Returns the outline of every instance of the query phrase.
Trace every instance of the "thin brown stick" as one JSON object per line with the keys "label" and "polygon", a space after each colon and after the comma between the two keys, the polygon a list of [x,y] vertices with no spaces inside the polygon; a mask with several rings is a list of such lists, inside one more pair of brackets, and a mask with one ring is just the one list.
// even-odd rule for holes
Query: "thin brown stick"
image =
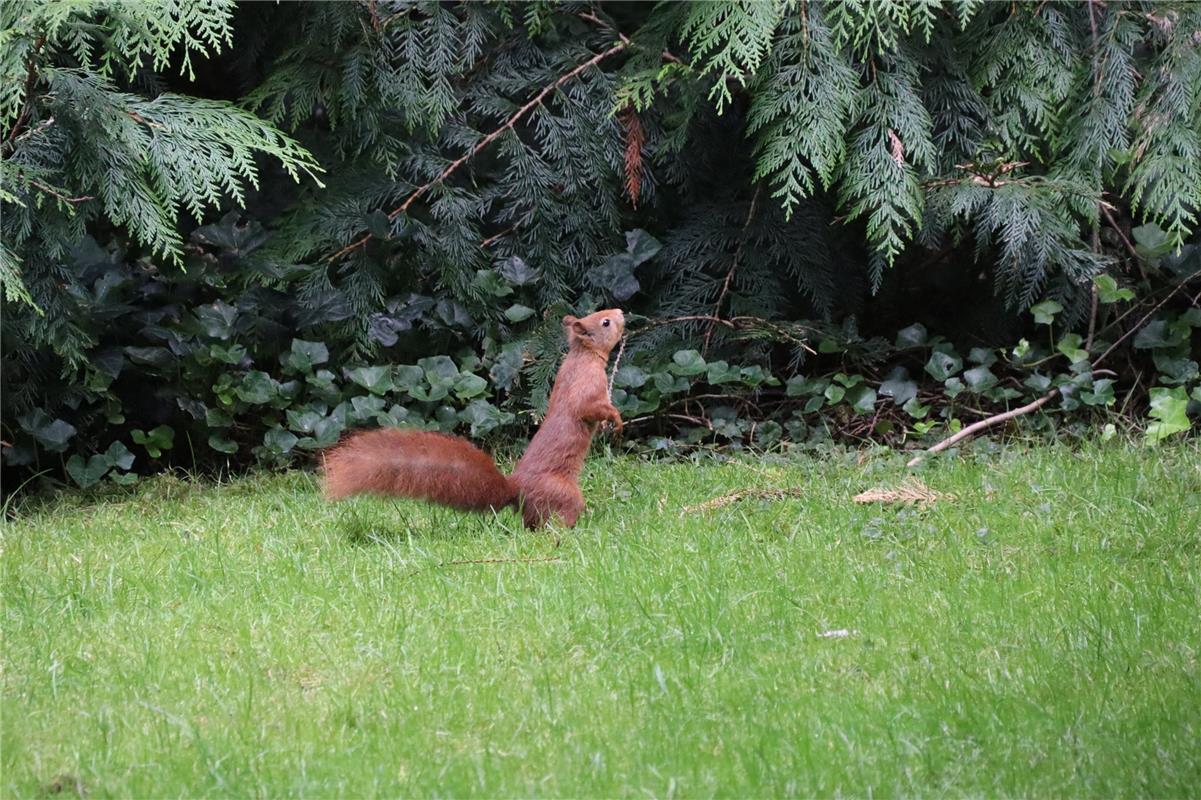
{"label": "thin brown stick", "polygon": [[1113,343],[1106,351],[1094,361],[1094,365],[1098,364],[1108,356],[1122,343],[1141,329],[1144,324],[1193,279],[1201,275],[1201,270],[1197,270],[1182,281],[1133,326]]}
{"label": "thin brown stick", "polygon": [[[1022,407],[986,418],[967,427],[947,438],[910,460],[906,466],[914,467],[929,455],[939,452],[970,436],[979,431],[1036,410],[1044,405],[1060,393],[1056,387],[1042,397]],[[1099,364],[1116,350],[1121,344],[1140,330],[1145,323],[1194,278],[1201,274],[1201,269],[1183,280],[1133,326],[1092,362],[1094,366]],[[1113,374],[1108,370],[1094,370],[1092,374]]]}
{"label": "thin brown stick", "polygon": [[[726,275],[714,306],[712,317],[720,317],[721,307],[729,292],[732,281],[740,263],[743,246],[745,239],[745,233],[751,224],[758,202],[762,186],[761,182],[756,188],[751,200],[746,219],[741,229],[743,236],[735,250],[732,258],[731,265]],[[715,329],[715,323],[711,323],[704,337],[702,352],[707,352]]]}
{"label": "thin brown stick", "polygon": [[[1085,351],[1091,351],[1096,329],[1097,316],[1099,307],[1098,287],[1094,281],[1091,287],[1091,300],[1087,334],[1084,347]],[[1093,240],[1094,251],[1100,253],[1099,237],[1094,229]]]}
{"label": "thin brown stick", "polygon": [[[435,178],[412,191],[401,205],[389,212],[388,217],[390,221],[407,212],[410,206],[432,188],[444,181],[467,162],[506,132],[513,129],[529,112],[553,92],[586,70],[612,55],[623,50],[628,46],[626,42],[619,42],[608,49],[583,62],[542,89],[528,102],[515,112],[505,123],[482,139],[469,151],[453,161]],[[331,255],[327,260],[332,263],[354,250],[363,246],[374,237],[369,232]]]}
{"label": "thin brown stick", "polygon": [[514,232],[519,227],[515,224],[507,229],[485,239],[479,245],[481,249],[485,249],[506,236]]}
{"label": "thin brown stick", "polygon": [[65,195],[51,187],[36,180],[30,180],[30,184],[41,191],[54,197],[63,202],[70,204],[76,204],[95,199],[95,196],[86,196],[70,197]]}
{"label": "thin brown stick", "polygon": [[24,90],[24,104],[20,113],[4,142],[5,149],[11,146],[25,124],[33,106],[32,94],[38,79],[36,60],[46,42],[46,35],[41,35],[35,42],[33,50],[28,59],[26,80]]}
{"label": "thin brown stick", "polygon": [[973,435],[977,432],[1038,409],[1054,398],[1060,392],[1058,388],[1051,390],[1043,396],[1024,406],[981,420],[966,427],[935,445],[928,450],[916,456],[907,463],[907,467],[914,467],[921,463],[924,458],[948,448],[960,441]]}
{"label": "thin brown stick", "polygon": [[548,557],[501,558],[476,559],[470,560],[457,560],[445,562],[445,565],[466,565],[489,564],[506,564],[529,563],[560,562],[561,558],[557,556],[552,556]]}
{"label": "thin brown stick", "polygon": [[1135,261],[1141,274],[1145,277],[1145,272],[1143,272],[1142,264],[1144,259],[1138,253],[1136,249],[1119,225],[1111,212],[1103,202],[1099,207],[1113,229],[1118,235],[1130,255]]}

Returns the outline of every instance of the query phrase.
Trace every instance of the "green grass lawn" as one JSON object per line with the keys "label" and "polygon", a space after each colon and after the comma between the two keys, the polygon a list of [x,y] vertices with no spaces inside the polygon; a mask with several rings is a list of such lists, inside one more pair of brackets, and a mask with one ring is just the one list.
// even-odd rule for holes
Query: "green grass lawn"
{"label": "green grass lawn", "polygon": [[[700,466],[591,459],[584,488],[591,509],[574,531],[526,533],[512,514],[487,519],[373,499],[327,506],[307,473],[264,476],[216,486],[162,477],[126,494],[72,498],[27,509],[4,527],[2,796],[32,797],[81,790],[94,797],[463,795],[750,796],[909,795],[1196,796],[1201,787],[1201,453],[1196,442],[1152,451],[1119,445],[1004,452],[984,460],[937,460],[917,474],[933,490],[954,495],[922,509],[852,502],[862,489],[897,486],[908,477],[900,454]],[[744,499],[713,511],[681,514],[682,508],[741,488],[804,487],[803,498]]]}

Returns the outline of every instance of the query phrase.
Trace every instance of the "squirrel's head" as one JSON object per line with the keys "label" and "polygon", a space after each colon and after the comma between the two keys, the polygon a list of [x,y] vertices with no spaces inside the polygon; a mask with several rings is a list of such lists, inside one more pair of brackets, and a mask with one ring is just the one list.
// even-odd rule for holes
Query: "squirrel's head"
{"label": "squirrel's head", "polygon": [[624,332],[625,321],[623,312],[618,308],[599,311],[582,318],[577,318],[571,315],[565,316],[562,321],[571,348],[583,347],[596,352],[606,358],[620,340]]}

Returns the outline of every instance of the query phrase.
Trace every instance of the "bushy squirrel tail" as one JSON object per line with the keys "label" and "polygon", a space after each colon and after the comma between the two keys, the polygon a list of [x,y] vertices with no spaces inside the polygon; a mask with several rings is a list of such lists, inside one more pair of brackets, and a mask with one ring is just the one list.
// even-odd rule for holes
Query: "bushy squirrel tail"
{"label": "bushy squirrel tail", "polygon": [[440,433],[411,429],[383,428],[353,434],[323,453],[323,485],[326,498],[334,500],[357,494],[370,494],[416,498],[467,511],[490,511],[517,504],[517,490],[512,481],[501,473],[490,456],[464,439]]}

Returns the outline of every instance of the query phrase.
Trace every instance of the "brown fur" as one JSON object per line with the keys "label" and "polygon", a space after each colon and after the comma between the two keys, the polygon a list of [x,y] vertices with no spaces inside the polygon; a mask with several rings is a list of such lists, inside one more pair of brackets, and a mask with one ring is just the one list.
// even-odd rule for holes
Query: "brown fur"
{"label": "brown fur", "polygon": [[613,308],[578,319],[569,315],[562,319],[570,349],[556,376],[546,416],[511,476],[504,477],[487,454],[461,438],[435,433],[391,428],[357,433],[323,454],[325,495],[331,500],[366,493],[418,498],[464,510],[485,511],[510,506],[520,507],[526,526],[537,529],[556,518],[569,527],[574,525],[585,506],[578,478],[597,424],[610,421],[619,431],[623,421],[608,397],[606,370],[607,358],[625,330],[623,312]]}

